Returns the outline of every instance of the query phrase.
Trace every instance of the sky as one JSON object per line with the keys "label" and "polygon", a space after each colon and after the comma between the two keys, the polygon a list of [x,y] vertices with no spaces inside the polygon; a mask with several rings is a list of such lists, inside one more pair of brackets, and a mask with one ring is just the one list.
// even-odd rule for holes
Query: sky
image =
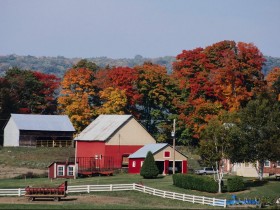
{"label": "sky", "polygon": [[184,50],[192,50],[198,47],[204,48],[218,42],[225,40],[231,40],[239,42],[253,43],[265,56],[280,57],[280,0],[0,0],[0,55],[7,55],[12,54],[38,56],[56,56],[88,58],[105,56],[111,58],[132,58],[137,55],[149,58],[178,55]]}

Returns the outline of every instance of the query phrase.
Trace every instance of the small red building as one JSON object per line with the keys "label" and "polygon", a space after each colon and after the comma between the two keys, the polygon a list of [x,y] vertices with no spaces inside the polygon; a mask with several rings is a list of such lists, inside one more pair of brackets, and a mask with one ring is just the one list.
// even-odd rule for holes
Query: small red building
{"label": "small red building", "polygon": [[48,167],[48,178],[74,178],[75,166],[74,162],[52,162]]}
{"label": "small red building", "polygon": [[[151,151],[154,156],[155,161],[161,175],[162,174],[168,174],[173,172],[174,151],[172,147],[166,143],[158,143],[156,144],[148,144],[144,146],[129,156],[129,167],[128,172],[134,174],[139,174],[143,163],[145,159],[148,152]],[[187,173],[187,157],[176,150],[175,151],[175,172],[178,173]]]}
{"label": "small red building", "polygon": [[117,169],[124,167],[128,167],[128,156],[136,151],[144,145],[156,142],[154,138],[149,134],[143,126],[134,119],[132,115],[100,115],[74,139],[76,143],[76,161],[78,164],[78,173],[83,174],[89,174],[97,171]]}

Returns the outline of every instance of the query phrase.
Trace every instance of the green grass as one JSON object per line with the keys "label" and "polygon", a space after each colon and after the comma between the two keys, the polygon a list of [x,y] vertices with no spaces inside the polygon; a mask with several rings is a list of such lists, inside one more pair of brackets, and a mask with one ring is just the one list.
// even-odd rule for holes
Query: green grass
{"label": "green grass", "polygon": [[46,169],[52,162],[57,161],[65,161],[70,157],[74,157],[75,152],[75,148],[46,148],[42,147],[38,148],[16,147],[0,147],[0,165],[6,166],[19,167],[33,168],[38,169]]}
{"label": "green grass", "polygon": [[[97,192],[89,194],[92,196],[102,196],[108,197],[108,203],[81,203],[77,200],[76,202],[69,202],[57,205],[56,203],[49,205],[44,204],[40,205],[35,203],[22,205],[12,204],[0,204],[0,208],[7,209],[7,208],[14,209],[16,208],[27,209],[85,209],[138,209],[136,208],[145,209],[151,209],[149,208],[158,209],[181,209],[214,208],[210,206],[194,204],[170,199],[165,199],[158,197],[145,194],[140,192],[132,191],[122,191],[120,192]],[[75,180],[71,179],[68,180],[69,185],[106,184],[135,183],[140,183],[150,187],[168,191],[188,194],[226,199],[231,199],[232,194],[236,194],[238,198],[242,199],[247,198],[259,198],[268,197],[272,199],[278,198],[280,194],[280,181],[268,180],[261,184],[253,182],[249,183],[249,188],[241,192],[233,193],[224,193],[220,194],[214,193],[207,193],[179,188],[173,185],[172,176],[167,176],[155,179],[143,179],[140,175],[124,174],[117,174],[112,176],[81,178]],[[23,188],[28,185],[33,186],[56,186],[62,183],[66,179],[60,179],[50,180],[46,178],[33,178],[31,179],[2,179],[0,183],[0,188]],[[118,203],[110,203],[110,198],[127,198],[128,202]],[[79,195],[81,194],[79,193],[69,195]],[[88,196],[88,194],[84,192],[84,196]]]}

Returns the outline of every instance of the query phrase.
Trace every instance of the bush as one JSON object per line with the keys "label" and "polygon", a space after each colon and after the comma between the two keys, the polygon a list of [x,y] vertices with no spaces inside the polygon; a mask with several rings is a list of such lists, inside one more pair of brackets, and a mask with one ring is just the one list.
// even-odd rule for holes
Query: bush
{"label": "bush", "polygon": [[242,177],[237,176],[232,178],[227,179],[227,191],[230,192],[234,192],[241,191],[245,189],[245,185]]}
{"label": "bush", "polygon": [[159,172],[159,171],[156,165],[152,152],[148,151],[150,152],[148,152],[141,169],[140,174],[140,175],[144,177],[143,178],[147,179],[156,178],[158,176]]}
{"label": "bush", "polygon": [[173,178],[173,184],[178,187],[185,188],[183,189],[188,189],[202,191],[214,193],[218,192],[218,183],[213,179],[209,177],[193,175],[185,174],[174,174],[172,178]]}

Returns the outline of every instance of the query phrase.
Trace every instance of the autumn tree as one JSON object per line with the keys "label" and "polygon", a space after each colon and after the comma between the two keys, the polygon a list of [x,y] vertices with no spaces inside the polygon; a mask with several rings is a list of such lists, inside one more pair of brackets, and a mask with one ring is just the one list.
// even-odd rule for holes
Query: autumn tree
{"label": "autumn tree", "polygon": [[98,114],[125,114],[124,111],[123,111],[127,103],[127,96],[126,98],[125,90],[121,90],[117,88],[109,87],[104,90],[100,91],[100,99],[102,102],[101,106],[97,111]]}
{"label": "autumn tree", "polygon": [[[11,113],[29,113],[48,114],[52,114],[56,113],[56,91],[59,84],[59,80],[56,76],[28,70],[23,70],[16,67],[8,70],[2,78],[0,78],[0,126],[3,128],[8,120]],[[2,137],[3,131],[2,129],[0,132],[1,139]]]}
{"label": "autumn tree", "polygon": [[61,83],[61,91],[60,96],[58,99],[60,113],[68,115],[74,126],[77,131],[83,130],[91,121],[97,114],[96,110],[96,106],[98,106],[100,101],[99,100],[96,88],[93,82],[95,78],[94,73],[95,75],[96,68],[92,69],[87,68],[87,66],[95,66],[87,63],[82,60],[82,64],[78,64],[66,72]]}
{"label": "autumn tree", "polygon": [[112,67],[114,68],[110,68],[100,69],[96,74],[96,78],[95,83],[98,88],[103,91],[107,88],[112,88],[116,90],[122,91],[125,94],[126,98],[126,103],[122,110],[120,110],[124,113],[129,113],[134,115],[137,116],[137,112],[136,105],[139,101],[140,97],[140,95],[138,92],[136,84],[138,78],[138,74],[136,70],[128,67]]}
{"label": "autumn tree", "polygon": [[266,79],[268,91],[275,95],[276,99],[277,97],[280,102],[280,69],[279,67],[275,67],[270,71],[266,77]]}
{"label": "autumn tree", "polygon": [[265,84],[261,69],[264,62],[263,56],[258,49],[252,44],[248,44],[240,42],[237,44],[233,41],[223,41],[204,48],[199,48],[188,51],[184,50],[181,54],[177,55],[176,60],[173,66],[174,70],[172,76],[179,81],[179,87],[187,97],[184,107],[178,102],[175,106],[184,108],[180,110],[180,118],[185,120],[186,124],[192,130],[194,138],[198,139],[200,134],[211,118],[219,114],[222,110],[235,111],[244,106],[253,96],[262,91]]}
{"label": "autumn tree", "polygon": [[[167,73],[166,68],[161,66],[150,63],[144,63],[143,65],[134,67],[134,68],[138,73],[137,88],[140,95],[141,99],[138,105],[138,111],[140,114],[140,120],[149,132],[155,136],[158,141],[166,141],[170,136],[172,125],[171,119],[169,119],[171,113],[170,112],[172,105],[173,92],[174,84]],[[167,130],[168,130],[169,135],[165,135]]]}

